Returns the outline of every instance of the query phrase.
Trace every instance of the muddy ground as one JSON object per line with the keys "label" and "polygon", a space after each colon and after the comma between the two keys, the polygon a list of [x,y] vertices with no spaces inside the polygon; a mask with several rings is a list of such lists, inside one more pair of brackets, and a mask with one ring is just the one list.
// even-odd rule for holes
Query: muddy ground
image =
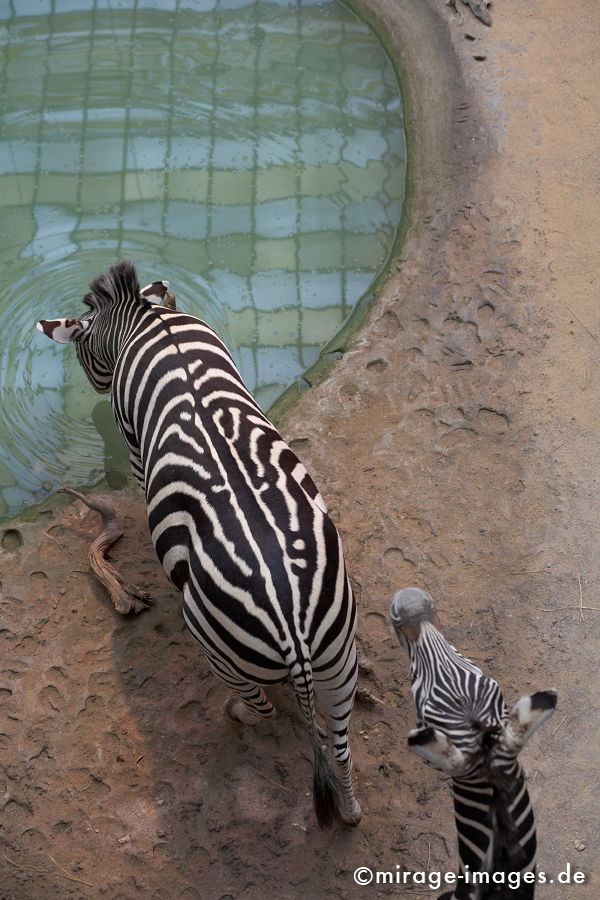
{"label": "muddy ground", "polygon": [[[365,814],[358,828],[319,832],[310,806],[311,751],[296,704],[285,686],[273,692],[281,716],[250,731],[223,716],[224,690],[211,675],[181,620],[178,597],[162,575],[148,540],[141,497],[135,492],[114,497],[128,532],[112,554],[122,571],[153,593],[155,608],[133,619],[118,616],[87,572],[86,553],[99,523],[79,502],[59,504],[32,522],[15,523],[1,535],[0,805],[3,809],[0,852],[0,899],[9,900],[175,898],[279,898],[435,896],[414,886],[355,885],[354,869],[452,871],[456,860],[449,782],[405,750],[405,735],[414,722],[405,664],[385,621],[389,596],[402,585],[424,586],[438,599],[445,631],[453,643],[501,681],[509,703],[530,690],[555,686],[560,692],[559,710],[523,754],[538,822],[539,867],[556,879],[537,893],[548,900],[591,900],[599,897],[598,642],[600,619],[598,556],[598,355],[600,339],[597,158],[600,8],[587,0],[496,0],[491,29],[477,22],[460,1],[457,14],[441,2],[368,0],[373,12],[403,56],[413,137],[412,224],[392,276],[365,325],[327,380],[306,393],[282,422],[282,430],[314,472],[340,529],[360,606],[361,685],[381,699],[380,705],[356,704],[352,728],[356,788]],[[568,866],[586,872],[586,885],[558,885],[556,875]]]}

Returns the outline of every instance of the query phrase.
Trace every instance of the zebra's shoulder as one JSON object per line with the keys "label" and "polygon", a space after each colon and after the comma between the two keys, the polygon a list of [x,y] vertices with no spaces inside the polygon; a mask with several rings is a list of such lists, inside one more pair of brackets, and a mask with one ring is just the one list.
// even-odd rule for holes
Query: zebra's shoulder
{"label": "zebra's shoulder", "polygon": [[217,334],[206,321],[190,313],[171,309],[158,304],[152,304],[151,309],[154,316],[162,321],[168,328],[179,327],[186,327],[192,329],[198,328],[210,331],[215,334]]}
{"label": "zebra's shoulder", "polygon": [[228,359],[232,360],[231,354],[223,341],[214,329],[205,321],[191,314],[169,309],[158,304],[152,304],[148,308],[146,313],[131,336],[131,341],[138,343],[151,335],[157,337],[160,333],[167,342],[176,344],[182,349],[192,350],[195,345],[206,350],[213,348],[218,352],[224,353]]}

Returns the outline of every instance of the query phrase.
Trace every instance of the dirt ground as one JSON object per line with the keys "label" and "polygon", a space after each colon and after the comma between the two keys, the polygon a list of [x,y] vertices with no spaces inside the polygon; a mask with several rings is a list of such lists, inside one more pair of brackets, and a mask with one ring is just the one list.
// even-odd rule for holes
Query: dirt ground
{"label": "dirt ground", "polygon": [[[600,895],[598,704],[599,573],[597,560],[600,423],[597,404],[600,321],[598,293],[600,6],[587,0],[496,0],[491,29],[477,22],[459,0],[457,13],[439,0],[368,0],[373,13],[403,57],[413,152],[411,225],[398,262],[371,315],[328,379],[303,395],[281,426],[318,481],[341,531],[360,609],[361,684],[383,702],[356,704],[352,728],[356,788],[365,814],[358,828],[319,832],[310,806],[311,750],[295,701],[284,685],[273,693],[280,717],[253,730],[231,722],[222,712],[226,690],[213,678],[181,619],[178,597],[162,575],[149,542],[139,493],[114,495],[127,531],[112,557],[130,579],[150,590],[155,606],[135,619],[118,616],[86,569],[87,546],[98,529],[97,515],[66,499],[31,522],[17,522],[1,531],[0,784],[0,896],[3,900],[198,899],[434,897],[412,885],[354,884],[354,869],[453,871],[456,857],[449,782],[404,749],[414,718],[405,660],[387,626],[389,596],[403,585],[423,586],[437,598],[447,637],[501,682],[509,703],[528,691],[555,686],[560,708],[523,753],[538,825],[539,867],[555,880],[537,893],[548,900],[596,900]],[[586,873],[587,884],[559,885],[555,877],[568,866]]]}

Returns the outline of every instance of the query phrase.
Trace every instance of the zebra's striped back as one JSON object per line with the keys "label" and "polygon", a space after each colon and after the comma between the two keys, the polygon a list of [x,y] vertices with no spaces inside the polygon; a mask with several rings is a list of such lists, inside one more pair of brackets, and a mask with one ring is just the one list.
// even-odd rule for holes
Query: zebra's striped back
{"label": "zebra's striped back", "polygon": [[[213,330],[203,321],[152,301],[160,289],[142,297],[132,265],[123,263],[92,283],[87,300],[91,311],[79,320],[56,320],[39,324],[47,335],[76,340],[78,357],[93,384],[104,390],[108,371],[115,417],[130,450],[132,469],[145,491],[151,537],[166,574],[183,593],[183,617],[206,654],[211,667],[236,693],[229,710],[236,718],[252,723],[275,712],[259,686],[291,679],[307,721],[315,756],[315,806],[321,825],[329,824],[336,815],[352,825],[361,818],[350,779],[351,758],[346,734],[356,686],[355,603],[346,570],[339,536],[315,485],[301,462],[266,418],[246,388],[230,354]],[[329,763],[315,719],[315,696],[327,722],[334,758],[334,769]]]}
{"label": "zebra's striped back", "polygon": [[[460,863],[459,879],[453,892],[442,895],[450,900],[506,900],[510,897],[528,900],[534,896],[536,837],[533,813],[523,773],[516,756],[536,728],[553,713],[556,703],[556,691],[547,691],[523,697],[509,713],[498,684],[448,643],[439,630],[435,606],[431,597],[418,589],[406,589],[395,595],[390,605],[390,616],[400,641],[409,651],[411,687],[417,710],[418,727],[409,734],[409,748],[452,777],[455,815]],[[509,882],[509,873],[520,882],[518,888]],[[500,873],[495,883],[493,873]]]}
{"label": "zebra's striped back", "polygon": [[[284,679],[295,659],[311,659],[317,666],[322,653],[332,648],[321,626],[334,598],[339,599],[341,616],[350,616],[352,606],[337,532],[310,476],[248,393],[225,346],[205,323],[184,314],[153,308],[143,318],[119,358],[114,377],[113,401],[117,420],[134,456],[135,466],[145,485],[152,540],[168,575],[186,594],[185,614],[193,631],[206,649],[228,648],[228,661],[236,668],[256,667],[255,677],[261,684]],[[243,629],[235,640],[236,626]]]}

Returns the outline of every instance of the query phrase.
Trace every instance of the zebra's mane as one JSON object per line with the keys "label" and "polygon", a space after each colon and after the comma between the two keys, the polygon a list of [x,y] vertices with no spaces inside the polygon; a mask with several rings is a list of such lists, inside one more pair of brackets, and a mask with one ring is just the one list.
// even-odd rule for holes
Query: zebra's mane
{"label": "zebra's mane", "polygon": [[134,266],[131,262],[124,260],[111,267],[109,271],[95,278],[90,284],[90,291],[84,297],[84,303],[92,309],[97,311],[107,304],[111,306],[132,302],[139,306],[146,303],[140,292],[140,288]]}

